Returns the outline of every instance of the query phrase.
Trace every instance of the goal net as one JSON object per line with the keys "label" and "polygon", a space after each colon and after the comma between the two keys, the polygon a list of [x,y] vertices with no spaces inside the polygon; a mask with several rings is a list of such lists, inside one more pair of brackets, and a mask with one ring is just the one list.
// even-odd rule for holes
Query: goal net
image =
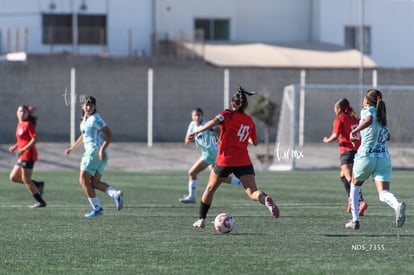
{"label": "goal net", "polygon": [[[297,164],[306,158],[306,153],[316,155],[316,160],[323,169],[333,166],[339,167],[337,142],[335,145],[335,163],[327,163],[324,167],[323,162],[329,152],[324,151],[327,145],[322,142],[323,136],[330,136],[335,116],[333,103],[340,98],[347,98],[359,117],[365,91],[373,87],[371,86],[345,85],[297,85],[286,86],[284,90],[277,132],[273,164],[268,169],[273,170],[293,170],[297,168]],[[403,147],[413,143],[414,139],[413,131],[414,127],[414,113],[411,108],[414,104],[414,86],[379,86],[375,88],[383,92],[383,98],[387,108],[387,121],[391,131],[391,144]]]}

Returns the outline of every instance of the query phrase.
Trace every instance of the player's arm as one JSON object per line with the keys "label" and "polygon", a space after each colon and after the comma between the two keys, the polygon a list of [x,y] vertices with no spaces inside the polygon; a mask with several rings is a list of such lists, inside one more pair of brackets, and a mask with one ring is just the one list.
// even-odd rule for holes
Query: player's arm
{"label": "player's arm", "polygon": [[372,121],[373,119],[371,115],[369,115],[364,118],[364,119],[360,124],[360,125],[353,130],[352,130],[350,134],[350,138],[351,142],[355,142],[358,138],[357,134],[362,130],[368,127],[372,124]]}
{"label": "player's arm", "polygon": [[253,140],[252,138],[249,138],[248,142],[250,143],[248,144],[251,144],[255,146],[257,146],[258,142],[257,139]]}
{"label": "player's arm", "polygon": [[188,145],[190,143],[192,138],[191,137],[191,133],[187,133],[184,139],[185,146],[186,145]]}
{"label": "player's arm", "polygon": [[101,130],[105,137],[105,138],[101,146],[99,153],[99,157],[101,160],[105,159],[105,151],[109,145],[112,139],[112,133],[108,126],[106,126],[101,129]]}
{"label": "player's arm", "polygon": [[323,139],[323,142],[326,143],[330,143],[334,141],[338,138],[338,135],[336,133],[332,133],[331,136],[327,137],[326,135]]}
{"label": "player's arm", "polygon": [[68,148],[65,150],[65,154],[68,155],[80,145],[83,141],[83,137],[84,136],[80,135],[77,140],[76,140],[74,144],[73,144]]}
{"label": "player's arm", "polygon": [[9,152],[14,152],[17,148],[18,144],[17,146],[17,143],[9,147]]}
{"label": "player's arm", "polygon": [[201,127],[199,128],[194,132],[189,135],[191,139],[192,139],[200,133],[204,131],[208,130],[219,124],[221,122],[216,118],[214,118],[212,119],[206,123]]}
{"label": "player's arm", "polygon": [[34,146],[37,140],[37,136],[32,137],[31,139],[22,149],[18,150],[17,154],[20,155],[25,151],[28,150]]}

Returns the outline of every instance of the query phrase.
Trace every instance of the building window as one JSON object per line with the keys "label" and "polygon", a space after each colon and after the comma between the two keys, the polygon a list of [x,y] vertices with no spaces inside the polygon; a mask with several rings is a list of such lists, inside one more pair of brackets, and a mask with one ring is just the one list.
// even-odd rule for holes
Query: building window
{"label": "building window", "polygon": [[194,23],[194,27],[195,31],[200,31],[201,29],[204,33],[204,39],[207,40],[230,40],[230,24],[228,19],[195,19]]}
{"label": "building window", "polygon": [[42,14],[42,40],[43,44],[72,44],[72,15],[62,14]]}
{"label": "building window", "polygon": [[[345,29],[345,47],[353,49],[360,49],[360,26],[346,26]],[[371,31],[370,27],[366,26],[364,26],[363,31],[363,40],[364,38],[363,45],[363,50],[364,54],[371,54]]]}
{"label": "building window", "polygon": [[106,45],[107,40],[106,37],[106,32],[107,28],[106,23],[106,15],[78,15],[78,20],[79,36],[78,40],[79,44],[98,45]]}
{"label": "building window", "polygon": [[[73,40],[72,21],[73,19],[72,14],[42,14],[42,44],[72,44]],[[106,22],[106,15],[77,15],[78,37],[78,43],[85,45],[106,45],[107,41],[107,37],[106,33],[107,29]]]}

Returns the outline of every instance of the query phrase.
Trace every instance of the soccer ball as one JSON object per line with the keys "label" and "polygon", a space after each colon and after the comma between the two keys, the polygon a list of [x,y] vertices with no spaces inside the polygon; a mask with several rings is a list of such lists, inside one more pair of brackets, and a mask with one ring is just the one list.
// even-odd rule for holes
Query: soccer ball
{"label": "soccer ball", "polygon": [[231,232],[234,228],[235,224],[235,220],[233,216],[230,214],[226,213],[222,213],[218,215],[217,215],[214,221],[214,227],[216,231],[223,234]]}

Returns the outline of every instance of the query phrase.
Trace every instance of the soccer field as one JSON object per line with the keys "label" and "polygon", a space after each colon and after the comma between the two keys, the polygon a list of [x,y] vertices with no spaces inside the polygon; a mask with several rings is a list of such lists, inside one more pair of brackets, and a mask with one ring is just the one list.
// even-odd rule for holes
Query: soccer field
{"label": "soccer field", "polygon": [[[343,227],[351,215],[346,212],[345,192],[338,177],[339,171],[317,171],[271,172],[257,172],[258,186],[274,198],[280,209],[281,215],[279,219],[273,219],[267,209],[257,202],[250,201],[240,187],[224,185],[217,190],[208,218],[209,222],[205,229],[193,229],[192,224],[198,217],[199,200],[207,181],[208,173],[204,172],[200,175],[197,204],[184,205],[177,201],[187,190],[187,172],[106,172],[103,180],[124,191],[125,206],[120,212],[116,211],[113,200],[102,193],[97,193],[105,210],[104,215],[89,219],[83,217],[90,207],[78,183],[78,172],[35,172],[34,178],[44,180],[46,185],[44,198],[48,201],[48,207],[41,209],[30,209],[26,206],[34,202],[23,186],[8,182],[8,173],[0,172],[0,219],[1,237],[0,244],[1,274],[247,274],[411,274],[414,269],[414,227],[411,221],[411,210],[414,205],[413,190],[412,186],[414,171],[394,171],[391,190],[407,204],[407,219],[403,228],[396,228],[393,209],[379,201],[373,183],[367,181],[362,189],[369,207],[361,221],[361,230],[349,231]],[[218,234],[210,223],[221,212],[231,213],[236,219],[236,228],[230,234]]]}

